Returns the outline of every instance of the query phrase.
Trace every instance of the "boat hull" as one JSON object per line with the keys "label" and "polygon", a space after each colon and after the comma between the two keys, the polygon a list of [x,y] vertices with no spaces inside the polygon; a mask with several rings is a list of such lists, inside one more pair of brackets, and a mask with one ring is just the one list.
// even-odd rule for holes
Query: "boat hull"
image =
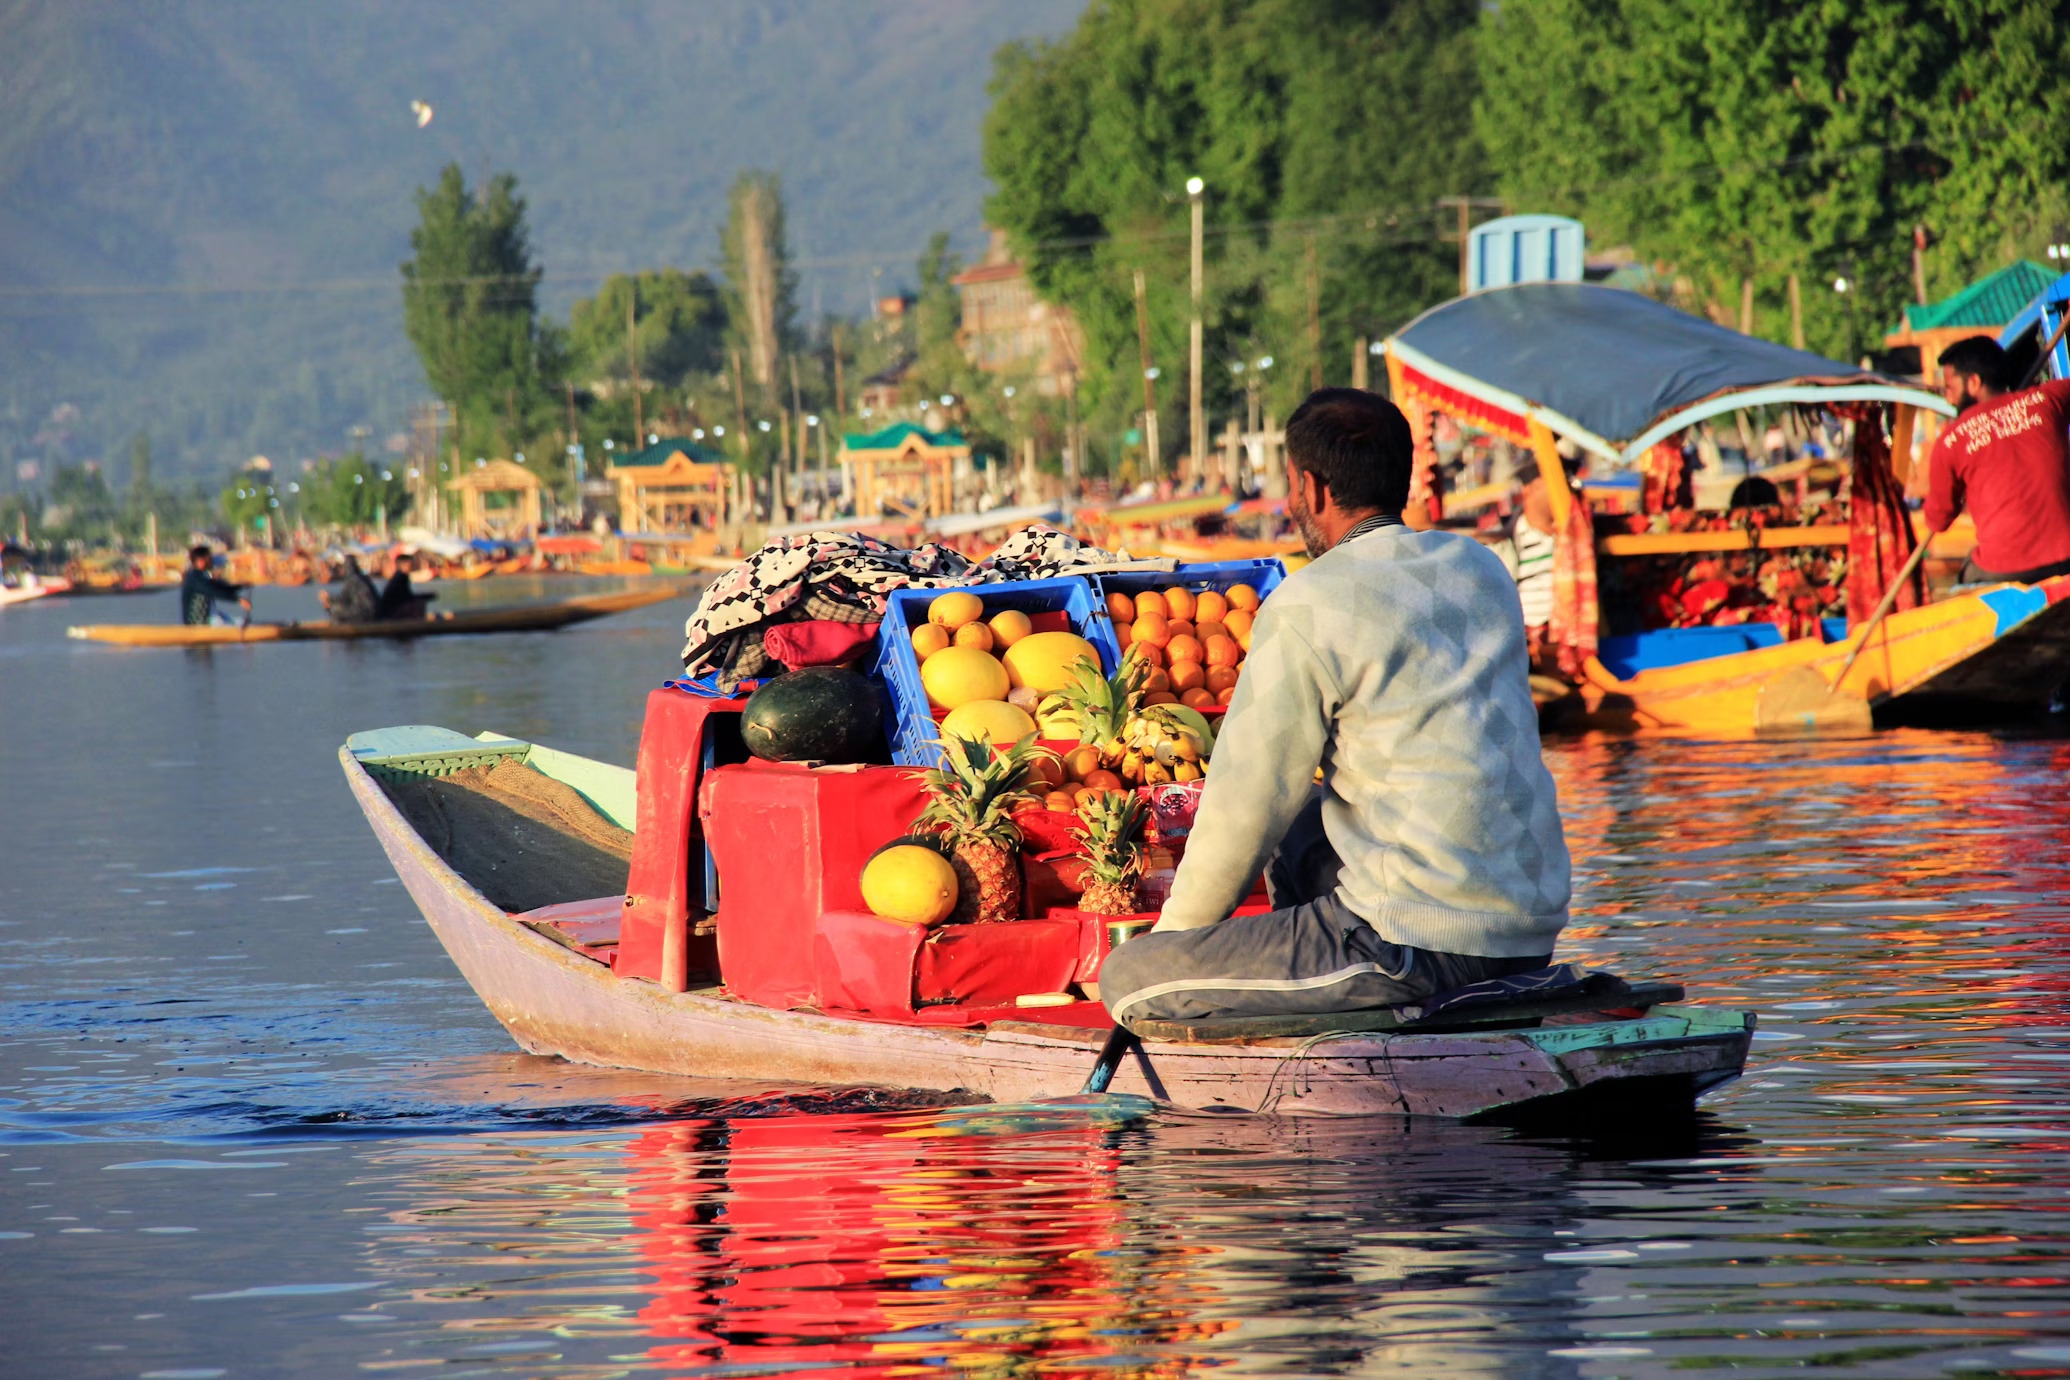
{"label": "boat hull", "polygon": [[397,620],[359,624],[309,623],[258,623],[241,626],[130,625],[90,625],[68,628],[68,635],[76,639],[130,646],[189,647],[284,641],[400,639],[523,631],[547,631],[676,598],[683,590],[673,585],[606,595],[583,596],[547,604],[456,613],[448,618]]}
{"label": "boat hull", "polygon": [[[1100,1030],[1003,1021],[981,1031],[899,1025],[754,1006],[713,993],[676,993],[643,981],[616,978],[604,963],[545,936],[494,906],[418,837],[378,783],[346,750],[340,755],[351,789],[405,886],[460,971],[494,1015],[525,1050],[586,1063],[690,1076],[918,1088],[996,1102],[1076,1093],[1104,1037]],[[1390,1114],[1484,1117],[1601,1098],[1616,1083],[1631,1101],[1687,1107],[1694,1096],[1739,1074],[1746,1056],[1752,1020],[1740,1014],[1692,1007],[1630,1020],[1518,1030],[1420,1034],[1352,1033],[1318,1042],[1262,1041],[1242,1045],[1147,1042],[1117,1075],[1112,1088],[1194,1108],[1279,1113]]]}
{"label": "boat hull", "polygon": [[[1891,615],[1874,632],[1838,688],[1869,701],[1878,723],[1988,723],[2044,710],[2070,675],[2070,575],[2031,586],[2011,585],[1970,593]],[[1859,638],[1830,643],[1805,637],[1773,646],[1638,672],[1622,680],[1592,659],[1583,685],[1552,721],[1560,728],[1668,728],[1748,733],[1758,727],[1761,696],[1778,677],[1801,666],[1832,684]]]}

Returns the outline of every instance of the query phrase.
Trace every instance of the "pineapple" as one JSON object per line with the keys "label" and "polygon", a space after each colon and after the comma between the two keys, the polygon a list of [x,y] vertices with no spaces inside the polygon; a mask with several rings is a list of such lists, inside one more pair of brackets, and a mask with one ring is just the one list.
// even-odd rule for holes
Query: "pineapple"
{"label": "pineapple", "polygon": [[1087,883],[1078,908],[1085,912],[1105,916],[1129,915],[1137,910],[1136,884],[1143,870],[1144,855],[1141,841],[1145,814],[1143,803],[1133,794],[1109,793],[1088,800],[1081,813],[1082,826],[1073,832],[1080,841],[1086,864]]}
{"label": "pineapple", "polygon": [[991,923],[1018,919],[1020,899],[1019,832],[1010,815],[1035,799],[1027,790],[1032,775],[1030,765],[1037,750],[1032,734],[1010,747],[996,750],[986,742],[949,735],[943,739],[943,765],[927,772],[925,780],[932,799],[917,821],[919,827],[941,833],[959,884],[959,897],[951,923]]}
{"label": "pineapple", "polygon": [[1051,716],[1075,726],[1080,742],[1095,747],[1109,766],[1121,760],[1125,750],[1121,741],[1123,730],[1141,697],[1151,669],[1147,663],[1136,657],[1123,657],[1120,668],[1112,677],[1102,676],[1097,663],[1083,657],[1070,669],[1071,683],[1042,701],[1044,716]]}

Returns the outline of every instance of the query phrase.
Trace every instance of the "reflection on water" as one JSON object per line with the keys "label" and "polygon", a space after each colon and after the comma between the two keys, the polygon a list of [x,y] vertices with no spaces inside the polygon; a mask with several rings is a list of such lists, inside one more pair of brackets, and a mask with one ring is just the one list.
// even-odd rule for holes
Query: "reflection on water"
{"label": "reflection on water", "polygon": [[399,721],[500,728],[626,762],[643,691],[667,671],[684,604],[560,634],[392,647],[287,646],[170,658],[64,643],[62,615],[0,619],[0,779],[11,788],[0,889],[0,1290],[14,1323],[0,1373],[34,1376],[291,1376],[430,1372],[490,1376],[1453,1374],[1598,1377],[1681,1374],[2070,1375],[2070,1263],[2067,1259],[2070,743],[1914,733],[1775,743],[1584,739],[1550,745],[1578,867],[1577,917],[1564,956],[1686,983],[1699,998],[1761,1014],[1750,1070],[1688,1126],[1590,1125],[1565,1138],[1439,1124],[1159,1115],[1126,1130],[1064,1123],[1038,1134],[925,1136],[927,1098],[686,1081],[516,1056],[418,920],[342,789],[331,754],[347,730]]}

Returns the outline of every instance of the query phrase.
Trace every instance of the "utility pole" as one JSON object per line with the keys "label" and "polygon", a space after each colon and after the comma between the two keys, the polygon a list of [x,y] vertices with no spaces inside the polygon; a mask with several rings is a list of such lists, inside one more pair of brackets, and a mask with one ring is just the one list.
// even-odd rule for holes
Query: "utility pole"
{"label": "utility pole", "polygon": [[1793,272],[1788,276],[1787,283],[1788,302],[1790,314],[1791,344],[1794,349],[1801,350],[1806,349],[1803,322],[1801,292],[1799,275]]}
{"label": "utility pole", "polygon": [[1203,284],[1204,180],[1194,176],[1186,184],[1191,213],[1191,315],[1189,337],[1189,480],[1200,478],[1205,468],[1205,427],[1202,359],[1204,346],[1202,311]]}
{"label": "utility pole", "polygon": [[1470,272],[1470,246],[1471,212],[1476,208],[1502,210],[1506,204],[1499,198],[1480,198],[1464,196],[1445,196],[1437,199],[1436,204],[1441,207],[1450,206],[1457,209],[1457,241],[1459,248],[1459,295],[1463,297],[1471,291]]}
{"label": "utility pole", "polygon": [[1755,294],[1754,282],[1752,276],[1744,276],[1741,281],[1741,299],[1739,323],[1740,334],[1749,335],[1753,333],[1754,306]]}
{"label": "utility pole", "polygon": [[[740,351],[736,346],[730,352],[732,379],[736,410],[736,439],[741,458],[740,469],[740,481],[752,485],[752,479],[747,474],[748,444]],[[745,504],[752,510],[754,503]]]}
{"label": "utility pole", "polygon": [[1133,276],[1145,415],[1145,444],[1150,477],[1161,477],[1162,464],[1154,383],[1155,378],[1151,357],[1145,273],[1138,267]]}
{"label": "utility pole", "polygon": [[830,338],[833,360],[834,382],[836,395],[835,417],[843,419],[847,416],[843,358],[842,354],[843,344],[841,323],[837,322],[832,325]]}
{"label": "utility pole", "polygon": [[634,447],[636,451],[644,448],[646,435],[643,420],[641,389],[636,328],[637,276],[630,278],[631,290],[628,303],[627,327],[635,421]]}
{"label": "utility pole", "polygon": [[1306,236],[1306,276],[1307,280],[1309,339],[1311,354],[1311,386],[1314,391],[1325,387],[1321,345],[1321,332],[1319,316],[1319,277],[1315,236],[1311,230]]}
{"label": "utility pole", "polygon": [[1926,305],[1927,297],[1924,256],[1928,243],[1928,232],[1923,222],[1915,224],[1912,239],[1912,266],[1916,304]]}
{"label": "utility pole", "polygon": [[1369,388],[1369,339],[1364,335],[1359,335],[1354,342],[1354,354],[1352,364],[1352,388],[1363,391]]}
{"label": "utility pole", "polygon": [[792,400],[794,448],[793,455],[793,472],[801,477],[805,467],[806,440],[805,435],[805,415],[802,408],[797,356],[793,353],[789,359]]}

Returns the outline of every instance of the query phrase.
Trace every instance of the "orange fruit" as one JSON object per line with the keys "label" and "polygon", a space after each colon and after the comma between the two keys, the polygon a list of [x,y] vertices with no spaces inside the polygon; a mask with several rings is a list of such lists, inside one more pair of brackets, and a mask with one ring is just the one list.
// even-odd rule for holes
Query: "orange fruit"
{"label": "orange fruit", "polygon": [[1173,587],[1163,591],[1163,597],[1170,616],[1176,619],[1191,619],[1194,615],[1196,600],[1192,592],[1181,587]]}
{"label": "orange fruit", "polygon": [[1235,639],[1242,650],[1247,655],[1251,648],[1252,634],[1248,628],[1241,633],[1236,635]]}
{"label": "orange fruit", "polygon": [[1047,751],[1038,751],[1030,760],[1031,786],[1039,782],[1052,791],[1062,786],[1066,780],[1065,770],[1061,759],[1057,754]]}
{"label": "orange fruit", "polygon": [[1199,621],[1222,621],[1230,608],[1230,603],[1223,594],[1213,591],[1205,591],[1198,597],[1195,618]]}
{"label": "orange fruit", "polygon": [[1128,654],[1153,667],[1164,667],[1168,659],[1164,648],[1154,643],[1138,641],[1131,646]]}
{"label": "orange fruit", "polygon": [[982,601],[977,595],[964,591],[953,591],[939,596],[930,603],[928,615],[929,622],[943,626],[953,631],[971,622],[979,620],[983,615]]}
{"label": "orange fruit", "polygon": [[1147,679],[1144,688],[1147,692],[1167,691],[1172,688],[1170,678],[1167,672],[1163,670],[1153,670]]}
{"label": "orange fruit", "polygon": [[1172,704],[1179,703],[1178,697],[1169,692],[1151,692],[1144,696],[1142,703],[1146,705]]}
{"label": "orange fruit", "polygon": [[1161,617],[1169,617],[1169,609],[1162,595],[1154,591],[1146,591],[1135,596],[1134,607],[1137,618],[1141,619],[1146,614],[1155,614]]}
{"label": "orange fruit", "polygon": [[1194,624],[1189,620],[1175,618],[1168,621],[1167,629],[1170,639],[1182,636],[1199,638]]}
{"label": "orange fruit", "polygon": [[1136,616],[1135,603],[1129,595],[1117,591],[1106,594],[1106,603],[1110,617],[1118,624],[1133,622]]}
{"label": "orange fruit", "polygon": [[1217,692],[1216,702],[1221,705],[1226,706],[1230,704],[1236,691],[1234,685]]}
{"label": "orange fruit", "polygon": [[1173,637],[1165,647],[1166,654],[1174,664],[1184,661],[1193,662],[1200,662],[1203,658],[1204,649],[1198,640],[1190,636]]}
{"label": "orange fruit", "polygon": [[1195,625],[1194,635],[1205,644],[1213,636],[1228,636],[1228,630],[1225,624],[1211,620],[1199,622]]}
{"label": "orange fruit", "polygon": [[1196,688],[1185,692],[1180,697],[1180,704],[1197,709],[1209,707],[1217,703],[1216,696],[1203,688]]}
{"label": "orange fruit", "polygon": [[1086,774],[1082,785],[1091,790],[1102,791],[1111,791],[1120,789],[1122,784],[1120,778],[1114,772],[1104,769],[1099,769]]}
{"label": "orange fruit", "polygon": [[954,645],[961,647],[973,647],[979,650],[989,652],[994,649],[995,641],[993,631],[987,624],[980,622],[971,622],[958,627],[954,634]]}
{"label": "orange fruit", "polygon": [[1184,692],[1205,685],[1206,670],[1198,663],[1189,661],[1179,661],[1174,663],[1169,674],[1169,690],[1183,696]]}
{"label": "orange fruit", "polygon": [[1169,622],[1161,615],[1152,613],[1138,616],[1131,628],[1133,642],[1163,647],[1171,635]]}
{"label": "orange fruit", "polygon": [[1234,687],[1239,678],[1239,673],[1233,666],[1210,666],[1204,673],[1205,688],[1218,695],[1223,691]]}
{"label": "orange fruit", "polygon": [[1066,781],[1082,782],[1088,774],[1099,769],[1099,751],[1089,745],[1071,750],[1064,756],[1063,761]]}
{"label": "orange fruit", "polygon": [[1079,785],[1071,793],[1074,804],[1074,809],[1082,805],[1100,792],[1083,785]]}
{"label": "orange fruit", "polygon": [[1120,649],[1125,652],[1134,644],[1133,622],[1120,622],[1115,625]]}
{"label": "orange fruit", "polygon": [[1225,635],[1219,635],[1206,639],[1203,645],[1206,665],[1217,667],[1235,667],[1241,659],[1242,650],[1235,640]]}
{"label": "orange fruit", "polygon": [[1075,809],[1075,799],[1070,793],[1060,790],[1048,793],[1043,800],[1046,810],[1069,813]]}
{"label": "orange fruit", "polygon": [[1230,636],[1240,638],[1248,635],[1253,625],[1254,617],[1252,613],[1242,610],[1231,610],[1222,621],[1224,629]]}
{"label": "orange fruit", "polygon": [[1225,596],[1229,608],[1255,613],[1261,602],[1260,597],[1254,588],[1246,584],[1237,584],[1226,591]]}
{"label": "orange fruit", "polygon": [[1032,620],[1026,613],[1016,610],[1005,610],[988,620],[996,645],[1003,648],[1011,646],[1033,632]]}
{"label": "orange fruit", "polygon": [[938,624],[928,623],[914,628],[911,634],[911,642],[917,658],[923,662],[929,657],[951,645],[951,633]]}

